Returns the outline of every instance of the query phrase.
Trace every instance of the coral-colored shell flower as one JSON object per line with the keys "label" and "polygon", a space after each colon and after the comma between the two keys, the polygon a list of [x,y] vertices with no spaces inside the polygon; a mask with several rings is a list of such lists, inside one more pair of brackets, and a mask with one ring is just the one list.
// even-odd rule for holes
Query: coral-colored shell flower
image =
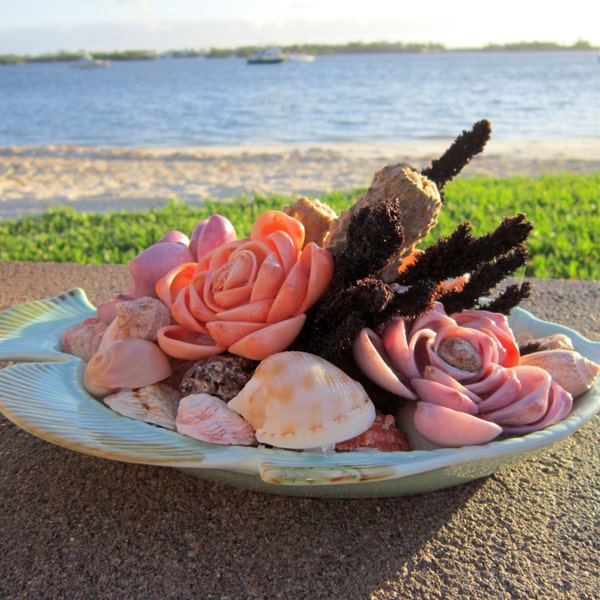
{"label": "coral-colored shell flower", "polygon": [[304,246],[304,227],[300,222],[280,211],[267,211],[258,217],[252,228],[250,237],[225,243],[203,256],[198,256],[198,263],[179,266],[158,281],[156,288],[159,298],[168,306],[177,325],[172,325],[159,332],[159,344],[166,353],[176,358],[198,359],[226,351],[254,360],[261,360],[273,353],[284,350],[294,341],[304,324],[306,310],[314,304],[327,288],[333,274],[333,259],[329,252],[313,243]]}

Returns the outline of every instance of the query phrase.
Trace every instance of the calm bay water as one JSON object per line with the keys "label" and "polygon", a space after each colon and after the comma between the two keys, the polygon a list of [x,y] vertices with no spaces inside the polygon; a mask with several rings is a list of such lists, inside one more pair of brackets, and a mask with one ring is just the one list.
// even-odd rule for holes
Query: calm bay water
{"label": "calm bay water", "polygon": [[247,65],[243,59],[169,59],[153,61],[114,62],[106,69],[77,69],[65,64],[30,64],[22,66],[0,66],[0,146],[67,143],[109,146],[176,146],[287,143],[372,142],[402,142],[424,140],[449,140],[481,118],[492,120],[495,139],[532,140],[579,138],[600,138],[600,62],[594,52],[536,52],[348,55],[320,56],[312,63],[288,62],[277,65]]}

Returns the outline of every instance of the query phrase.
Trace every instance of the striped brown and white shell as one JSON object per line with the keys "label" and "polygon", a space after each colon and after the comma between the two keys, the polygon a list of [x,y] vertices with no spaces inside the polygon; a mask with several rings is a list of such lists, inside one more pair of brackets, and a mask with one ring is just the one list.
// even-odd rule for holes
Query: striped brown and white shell
{"label": "striped brown and white shell", "polygon": [[256,431],[256,438],[259,442],[281,448],[306,449],[328,446],[354,437],[369,429],[375,418],[375,407],[362,386],[334,365],[315,355],[303,352],[289,351],[271,355],[260,363],[253,376],[239,394],[230,401],[228,406],[243,416]]}
{"label": "striped brown and white shell", "polygon": [[123,389],[105,397],[104,402],[114,411],[124,416],[160,426],[172,430],[176,429],[175,421],[181,394],[178,390],[160,382],[135,389]]}

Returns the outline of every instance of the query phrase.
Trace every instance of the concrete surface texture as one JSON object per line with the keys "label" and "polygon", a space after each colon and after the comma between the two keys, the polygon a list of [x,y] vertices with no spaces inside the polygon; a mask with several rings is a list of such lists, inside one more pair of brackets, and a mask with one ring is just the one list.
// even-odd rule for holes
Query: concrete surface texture
{"label": "concrete surface texture", "polygon": [[[0,417],[0,598],[5,600],[30,599],[254,599],[291,599],[494,598],[589,599],[600,597],[600,548],[598,540],[598,508],[600,501],[600,421],[597,417],[573,435],[537,456],[471,483],[418,496],[352,500],[299,498],[255,493],[196,478],[177,470],[114,462],[77,453],[42,441]],[[127,286],[126,267],[12,262],[0,264],[0,311],[14,304],[51,296],[76,285],[85,289],[94,304]],[[537,316],[572,327],[590,339],[600,340],[600,282],[534,280],[534,296],[523,305]]]}

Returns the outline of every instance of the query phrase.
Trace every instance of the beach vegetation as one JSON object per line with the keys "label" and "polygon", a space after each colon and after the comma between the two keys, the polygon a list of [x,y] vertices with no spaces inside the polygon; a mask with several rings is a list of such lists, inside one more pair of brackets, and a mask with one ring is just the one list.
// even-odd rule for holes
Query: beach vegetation
{"label": "beach vegetation", "polygon": [[[500,178],[481,176],[456,179],[445,186],[446,202],[437,225],[420,246],[426,246],[451,233],[458,224],[468,220],[475,235],[481,235],[496,228],[504,217],[523,213],[535,226],[526,244],[532,257],[520,277],[600,280],[600,231],[598,227],[599,208],[597,191],[600,187],[600,173],[589,175],[571,174]],[[123,265],[169,230],[179,230],[189,235],[197,222],[217,212],[232,221],[239,236],[248,236],[252,223],[259,214],[268,209],[279,209],[297,198],[289,196],[257,194],[253,197],[242,196],[231,200],[207,200],[200,206],[191,206],[177,199],[171,199],[165,206],[137,211],[115,211],[103,213],[80,213],[69,207],[54,207],[41,214],[0,221],[0,260],[73,262],[88,264],[110,263]],[[321,194],[320,199],[330,205],[338,214],[353,203],[363,190],[331,191]]]}

